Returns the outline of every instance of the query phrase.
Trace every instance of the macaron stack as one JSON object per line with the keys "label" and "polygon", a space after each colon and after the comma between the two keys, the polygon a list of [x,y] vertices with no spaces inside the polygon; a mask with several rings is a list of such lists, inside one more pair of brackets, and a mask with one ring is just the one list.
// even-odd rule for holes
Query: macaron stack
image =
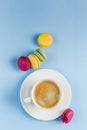
{"label": "macaron stack", "polygon": [[24,56],[19,57],[18,62],[18,66],[20,70],[25,71],[29,70],[30,68],[34,69],[38,69],[40,66],[40,62],[44,62],[47,58],[46,54],[40,49],[39,48],[37,49],[32,53],[34,54],[30,54],[28,57]]}
{"label": "macaron stack", "polygon": [[[30,69],[30,68],[37,69],[40,67],[40,62],[44,62],[47,58],[46,54],[40,49],[39,48],[37,49],[32,53],[34,54],[30,54],[28,57],[24,56],[19,57],[18,62],[17,61],[19,69],[23,71],[26,71]],[[43,48],[47,48],[51,46],[53,39],[51,34],[47,33],[43,33],[39,35],[37,41],[38,45]]]}

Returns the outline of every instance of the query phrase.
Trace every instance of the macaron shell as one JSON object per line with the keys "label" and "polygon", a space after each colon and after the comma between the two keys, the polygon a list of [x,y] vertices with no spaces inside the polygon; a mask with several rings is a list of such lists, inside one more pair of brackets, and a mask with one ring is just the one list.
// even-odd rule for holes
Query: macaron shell
{"label": "macaron shell", "polygon": [[36,69],[40,67],[40,59],[39,61],[38,57],[33,54],[29,55],[28,57],[31,63],[31,68]]}
{"label": "macaron shell", "polygon": [[73,110],[69,109],[66,109],[63,113],[61,117],[62,121],[65,123],[69,123],[73,117],[74,115],[74,114]]}
{"label": "macaron shell", "polygon": [[41,62],[44,62],[47,58],[46,54],[40,49],[36,49],[38,50],[34,51],[34,54],[38,57]]}
{"label": "macaron shell", "polygon": [[53,40],[51,34],[47,33],[43,33],[39,35],[38,39],[38,43],[41,47],[45,48],[49,47],[52,43]]}

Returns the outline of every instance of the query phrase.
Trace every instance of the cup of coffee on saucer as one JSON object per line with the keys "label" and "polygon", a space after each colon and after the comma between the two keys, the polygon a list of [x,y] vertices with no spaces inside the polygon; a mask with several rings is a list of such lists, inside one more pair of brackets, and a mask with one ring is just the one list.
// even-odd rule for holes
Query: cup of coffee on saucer
{"label": "cup of coffee on saucer", "polygon": [[56,107],[58,104],[59,106],[59,104],[61,100],[63,95],[62,94],[62,90],[60,86],[54,81],[48,79],[44,80],[46,79],[43,80],[38,82],[33,85],[30,96],[25,98],[24,97],[24,102],[29,104],[29,103],[33,102],[35,105],[36,106],[39,108],[44,109],[50,109]]}
{"label": "cup of coffee on saucer", "polygon": [[27,76],[24,80],[21,86],[20,93],[20,99],[22,106],[27,113],[31,116],[36,119],[43,120],[52,120],[57,118],[61,116],[65,109],[69,108],[69,107],[71,100],[72,95],[71,91],[71,87],[69,83],[65,77],[60,73],[56,71],[48,69],[41,69],[36,71],[35,71]]}

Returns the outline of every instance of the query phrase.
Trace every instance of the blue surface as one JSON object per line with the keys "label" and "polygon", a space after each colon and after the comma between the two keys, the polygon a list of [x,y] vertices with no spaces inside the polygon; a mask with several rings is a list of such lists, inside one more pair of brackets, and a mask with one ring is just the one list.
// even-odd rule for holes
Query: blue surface
{"label": "blue surface", "polygon": [[[87,0],[43,0],[44,1],[38,0],[0,0],[0,130],[55,130],[74,130],[79,129],[77,130],[87,129],[87,121],[86,117],[87,113],[87,103],[85,103],[87,98],[87,82],[86,84],[87,78]],[[27,55],[37,48],[38,46],[36,43],[36,38],[38,34],[44,32],[48,32],[52,34],[54,39],[53,45],[49,48],[42,50],[46,53],[48,57],[47,61],[41,64],[41,68],[47,68],[56,70],[63,74],[68,80],[71,85],[72,92],[73,96],[70,107],[75,110],[75,115],[72,121],[67,125],[61,123],[60,118],[52,121],[39,121],[29,116],[23,109],[20,103],[19,96],[20,87],[22,82],[28,74],[35,70],[30,70],[26,72],[21,72],[23,71],[18,70],[16,63],[18,57],[22,55]]]}

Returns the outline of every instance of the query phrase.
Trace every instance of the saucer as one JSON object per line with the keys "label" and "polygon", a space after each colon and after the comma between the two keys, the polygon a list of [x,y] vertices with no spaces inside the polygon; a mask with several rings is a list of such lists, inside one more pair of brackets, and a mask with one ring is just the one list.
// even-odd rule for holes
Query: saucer
{"label": "saucer", "polygon": [[[61,115],[66,108],[68,108],[71,100],[71,88],[67,80],[63,75],[56,71],[49,69],[42,69],[35,71],[27,76],[23,82],[21,88],[20,93],[20,97],[21,103],[24,109],[28,114],[34,118],[38,119],[39,120],[52,120],[58,118],[60,115],[61,117]],[[41,109],[36,106],[35,106],[33,102],[27,103],[24,102],[24,99],[30,96],[32,87],[35,83],[41,80],[46,80],[44,79],[49,79],[54,81],[58,83],[58,86],[59,84],[62,88],[63,92],[63,97],[60,102],[59,105],[56,106],[50,109]]]}

